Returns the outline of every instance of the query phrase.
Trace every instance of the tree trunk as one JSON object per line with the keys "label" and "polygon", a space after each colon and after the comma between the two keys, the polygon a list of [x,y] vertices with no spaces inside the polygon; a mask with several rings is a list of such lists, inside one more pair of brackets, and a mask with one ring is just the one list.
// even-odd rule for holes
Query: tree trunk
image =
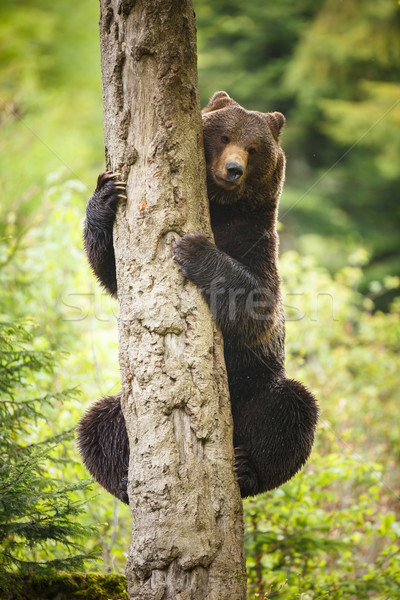
{"label": "tree trunk", "polygon": [[114,233],[120,313],[119,320],[120,361],[123,392],[123,408],[130,442],[129,495],[133,521],[133,532],[127,569],[129,595],[131,599],[236,600],[245,598],[245,577],[242,510],[239,490],[233,469],[232,423],[221,336],[198,289],[183,278],[171,252],[175,241],[186,232],[204,231],[211,237],[206,190],[201,121],[198,95],[194,14],[190,0],[101,0],[100,22],[106,155],[108,168],[121,171],[127,182],[128,205],[119,208]]}

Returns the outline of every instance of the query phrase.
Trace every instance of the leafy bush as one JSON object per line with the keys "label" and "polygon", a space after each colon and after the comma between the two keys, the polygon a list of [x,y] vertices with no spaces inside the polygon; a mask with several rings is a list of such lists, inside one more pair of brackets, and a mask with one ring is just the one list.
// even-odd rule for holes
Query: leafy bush
{"label": "leafy bush", "polygon": [[400,557],[398,544],[400,525],[394,512],[387,509],[386,491],[380,465],[364,465],[358,458],[332,453],[325,456],[315,451],[309,468],[277,491],[245,502],[245,538],[250,598],[315,599],[370,598],[373,591],[375,599],[400,598]]}
{"label": "leafy bush", "polygon": [[50,455],[51,451],[71,436],[71,431],[44,439],[40,434],[40,424],[45,421],[44,406],[53,402],[76,397],[75,390],[68,390],[58,394],[49,392],[42,396],[38,396],[42,375],[53,372],[54,358],[48,353],[32,349],[33,336],[25,326],[0,322],[0,420],[1,426],[0,449],[0,582],[5,590],[8,581],[15,582],[14,574],[17,570],[19,576],[29,573],[54,569],[73,569],[83,566],[84,559],[91,557],[78,541],[95,532],[93,527],[83,526],[77,518],[82,513],[82,500],[73,500],[71,493],[88,487],[86,482],[65,485],[56,477],[51,475],[53,463],[61,463],[62,459]]}

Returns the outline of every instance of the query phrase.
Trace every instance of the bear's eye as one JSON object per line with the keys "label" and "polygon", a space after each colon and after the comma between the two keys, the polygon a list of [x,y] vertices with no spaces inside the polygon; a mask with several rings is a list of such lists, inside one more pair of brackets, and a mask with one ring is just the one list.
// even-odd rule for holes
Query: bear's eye
{"label": "bear's eye", "polygon": [[229,138],[226,136],[222,136],[221,138],[221,142],[224,144],[228,144],[229,142]]}
{"label": "bear's eye", "polygon": [[248,153],[251,155],[254,155],[257,151],[255,147],[251,147],[248,149]]}

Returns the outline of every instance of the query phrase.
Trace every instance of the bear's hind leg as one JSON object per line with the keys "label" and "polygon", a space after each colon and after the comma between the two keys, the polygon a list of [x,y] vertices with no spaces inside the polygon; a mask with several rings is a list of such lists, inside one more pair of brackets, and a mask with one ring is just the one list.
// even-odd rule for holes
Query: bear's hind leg
{"label": "bear's hind leg", "polygon": [[129,504],[127,492],[127,479],[129,460],[129,443],[123,414],[120,403],[121,394],[102,398],[89,407],[77,426],[77,443],[86,468],[99,484],[124,503]]}
{"label": "bear's hind leg", "polygon": [[276,488],[290,479],[304,466],[311,452],[318,415],[318,407],[312,394],[299,382],[282,377],[264,378],[262,376],[254,379],[252,383],[246,378],[246,383],[241,390],[240,385],[231,387],[232,410],[234,423],[234,438],[236,466],[242,497],[254,495]]}

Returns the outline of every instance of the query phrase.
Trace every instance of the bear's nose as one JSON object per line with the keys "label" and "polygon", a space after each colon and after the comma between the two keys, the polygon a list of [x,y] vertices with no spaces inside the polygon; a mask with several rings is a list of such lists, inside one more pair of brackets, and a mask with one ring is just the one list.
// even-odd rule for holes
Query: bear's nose
{"label": "bear's nose", "polygon": [[230,181],[234,181],[238,179],[243,175],[244,171],[244,167],[242,164],[235,162],[228,162],[226,165],[227,179]]}

